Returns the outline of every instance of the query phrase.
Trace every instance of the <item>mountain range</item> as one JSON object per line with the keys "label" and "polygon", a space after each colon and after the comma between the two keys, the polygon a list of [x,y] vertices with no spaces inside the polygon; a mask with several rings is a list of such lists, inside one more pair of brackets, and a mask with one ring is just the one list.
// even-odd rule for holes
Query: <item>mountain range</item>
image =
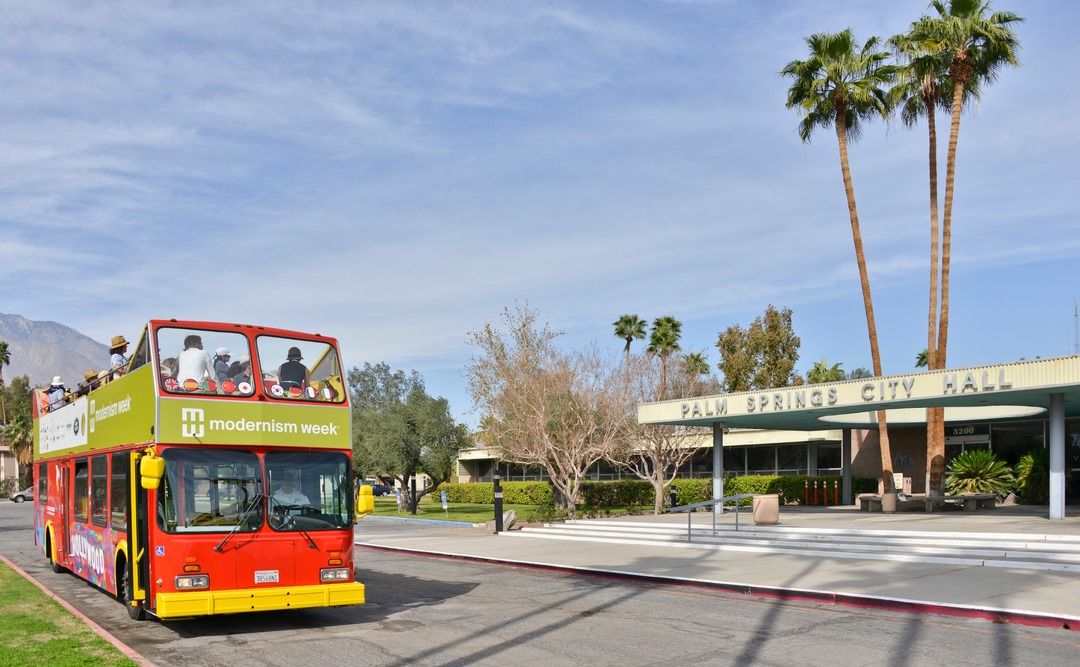
{"label": "mountain range", "polygon": [[77,387],[88,370],[101,370],[109,365],[109,347],[92,339],[67,326],[52,321],[31,321],[19,315],[0,313],[0,340],[7,342],[11,362],[2,369],[4,382],[21,375],[28,375],[31,386],[47,386],[57,374],[69,389]]}

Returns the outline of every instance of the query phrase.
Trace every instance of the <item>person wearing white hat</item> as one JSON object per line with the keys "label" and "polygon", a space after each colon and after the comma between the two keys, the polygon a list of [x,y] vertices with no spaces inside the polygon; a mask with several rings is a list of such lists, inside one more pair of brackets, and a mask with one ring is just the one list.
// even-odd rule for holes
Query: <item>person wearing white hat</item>
{"label": "person wearing white hat", "polygon": [[229,361],[231,357],[231,351],[226,347],[218,347],[215,351],[215,355],[213,359],[213,363],[216,379],[219,384],[230,378],[229,367]]}
{"label": "person wearing white hat", "polygon": [[60,376],[54,376],[50,385],[46,392],[50,410],[54,410],[62,406],[64,402],[66,391],[67,391],[63,384]]}

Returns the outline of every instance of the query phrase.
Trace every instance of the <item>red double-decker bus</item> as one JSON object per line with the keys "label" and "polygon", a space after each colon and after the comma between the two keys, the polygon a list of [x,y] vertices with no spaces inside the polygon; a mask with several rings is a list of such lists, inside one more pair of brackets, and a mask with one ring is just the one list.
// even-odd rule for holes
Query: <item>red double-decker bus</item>
{"label": "red double-decker bus", "polygon": [[121,376],[85,389],[58,406],[35,401],[35,539],[55,571],[69,570],[123,601],[131,618],[175,619],[226,613],[363,604],[365,587],[353,578],[353,515],[372,511],[370,489],[364,486],[355,497],[351,469],[351,418],[337,344],[333,338],[259,326],[172,320],[150,320]]}

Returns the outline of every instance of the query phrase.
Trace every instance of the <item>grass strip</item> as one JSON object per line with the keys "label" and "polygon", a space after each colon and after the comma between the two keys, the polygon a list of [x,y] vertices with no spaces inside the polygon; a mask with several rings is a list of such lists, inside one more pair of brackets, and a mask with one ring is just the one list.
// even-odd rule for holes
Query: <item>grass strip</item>
{"label": "grass strip", "polygon": [[96,634],[81,621],[8,566],[0,562],[0,664],[13,667],[47,665],[54,667],[107,665],[138,665]]}

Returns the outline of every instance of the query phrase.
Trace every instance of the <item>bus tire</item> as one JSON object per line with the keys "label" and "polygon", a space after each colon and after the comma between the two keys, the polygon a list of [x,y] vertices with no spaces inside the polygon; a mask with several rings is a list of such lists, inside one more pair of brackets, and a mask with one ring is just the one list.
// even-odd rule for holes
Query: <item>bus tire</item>
{"label": "bus tire", "polygon": [[51,535],[46,539],[45,550],[50,565],[50,569],[55,573],[61,573],[65,572],[65,568],[56,561],[53,557],[53,552]]}
{"label": "bus tire", "polygon": [[141,604],[132,604],[133,592],[131,568],[127,567],[126,563],[120,562],[123,573],[120,579],[121,583],[121,589],[118,593],[118,597],[126,607],[128,615],[132,620],[141,621],[146,620],[147,616],[145,611]]}

